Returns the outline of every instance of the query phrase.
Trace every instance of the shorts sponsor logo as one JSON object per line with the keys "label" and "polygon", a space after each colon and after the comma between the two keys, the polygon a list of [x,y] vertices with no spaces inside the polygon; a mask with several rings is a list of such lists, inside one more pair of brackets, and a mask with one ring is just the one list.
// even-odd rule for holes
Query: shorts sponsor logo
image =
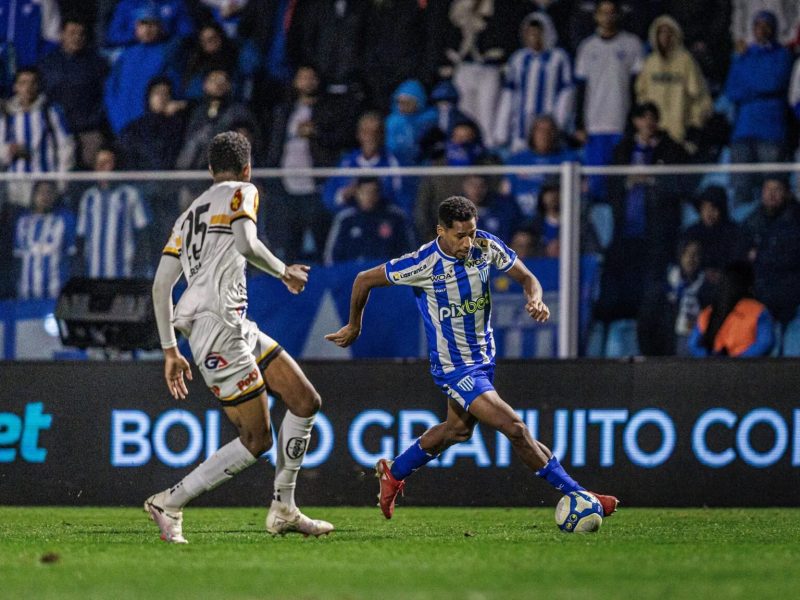
{"label": "shorts sponsor logo", "polygon": [[258,381],[259,377],[259,373],[258,368],[254,369],[245,377],[236,384],[239,391],[244,391],[253,384]]}
{"label": "shorts sponsor logo", "polygon": [[219,398],[221,394],[221,390],[219,386],[213,385],[210,389],[213,394],[218,398]]}
{"label": "shorts sponsor logo", "polygon": [[224,367],[228,366],[228,363],[221,354],[214,352],[210,352],[206,357],[204,361],[204,366],[208,369],[212,370],[224,368]]}
{"label": "shorts sponsor logo", "polygon": [[468,375],[463,378],[456,383],[456,387],[460,389],[465,392],[469,392],[473,390],[475,386],[475,382],[473,378]]}
{"label": "shorts sponsor logo", "polygon": [[473,314],[480,310],[484,310],[490,307],[490,296],[488,291],[487,293],[475,300],[467,299],[459,305],[453,304],[439,308],[439,320],[441,321],[446,319],[462,317]]}
{"label": "shorts sponsor logo", "polygon": [[307,440],[298,437],[294,437],[289,439],[286,446],[286,453],[290,458],[295,459],[300,458],[305,452],[307,444]]}

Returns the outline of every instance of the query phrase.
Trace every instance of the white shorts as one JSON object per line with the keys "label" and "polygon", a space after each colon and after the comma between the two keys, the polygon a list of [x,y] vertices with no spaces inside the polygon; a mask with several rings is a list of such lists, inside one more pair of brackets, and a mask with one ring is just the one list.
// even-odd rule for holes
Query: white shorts
{"label": "white shorts", "polygon": [[189,343],[196,363],[207,385],[214,395],[225,405],[236,405],[256,397],[266,389],[262,374],[267,365],[283,351],[282,347],[274,340],[259,330],[254,322],[244,319],[240,327],[234,327],[213,316],[207,315],[194,320],[189,338]]}

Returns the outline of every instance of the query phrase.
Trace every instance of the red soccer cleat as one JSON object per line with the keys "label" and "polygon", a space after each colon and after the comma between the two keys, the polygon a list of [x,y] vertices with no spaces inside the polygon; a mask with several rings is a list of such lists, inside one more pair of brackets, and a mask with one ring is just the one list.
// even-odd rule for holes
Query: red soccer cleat
{"label": "red soccer cleat", "polygon": [[405,482],[396,480],[390,471],[393,460],[381,459],[376,463],[376,476],[379,480],[380,484],[380,492],[378,496],[379,504],[382,512],[386,519],[391,519],[394,511],[396,498],[404,489]]}
{"label": "red soccer cleat", "polygon": [[603,495],[592,492],[588,492],[597,498],[603,509],[604,517],[607,517],[611,515],[616,512],[619,501],[616,497],[608,495]]}

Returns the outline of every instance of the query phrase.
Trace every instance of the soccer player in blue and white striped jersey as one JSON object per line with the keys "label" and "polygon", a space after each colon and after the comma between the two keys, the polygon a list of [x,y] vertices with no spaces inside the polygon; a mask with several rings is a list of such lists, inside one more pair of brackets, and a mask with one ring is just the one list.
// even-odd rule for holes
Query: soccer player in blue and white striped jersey
{"label": "soccer player in blue and white striped jersey", "polygon": [[[499,238],[477,228],[476,206],[465,197],[453,196],[441,203],[439,210],[438,237],[416,251],[359,274],[354,282],[348,324],[325,338],[341,347],[350,346],[360,334],[363,314],[371,289],[391,285],[412,285],[424,323],[433,378],[448,398],[447,420],[428,430],[413,444],[392,461],[381,458],[376,467],[380,483],[380,506],[386,519],[392,518],[396,498],[405,486],[405,478],[452,445],[470,439],[476,422],[480,422],[503,433],[525,464],[558,490],[566,494],[583,488],[569,476],[549,449],[532,437],[525,424],[494,389],[495,347],[490,320],[491,306],[490,273],[492,269],[504,272],[522,286],[527,300],[525,309],[534,320],[544,323],[549,317],[549,310],[542,300],[542,287],[537,279]],[[596,494],[607,516],[614,512],[618,501],[615,497]]]}
{"label": "soccer player in blue and white striped jersey", "polygon": [[[92,278],[129,278],[135,275],[134,263],[137,253],[146,255],[147,245],[146,229],[151,221],[148,208],[139,190],[134,186],[127,184],[113,186],[107,181],[102,180],[84,192],[79,202],[77,232],[79,253],[83,258],[85,275]],[[97,154],[95,160],[95,173],[114,171],[116,162],[114,151],[109,148],[102,148]]]}

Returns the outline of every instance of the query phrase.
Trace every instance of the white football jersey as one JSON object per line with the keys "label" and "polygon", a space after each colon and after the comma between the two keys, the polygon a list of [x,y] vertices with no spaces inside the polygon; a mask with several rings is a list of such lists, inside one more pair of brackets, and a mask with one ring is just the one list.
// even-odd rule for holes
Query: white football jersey
{"label": "white football jersey", "polygon": [[256,222],[259,198],[256,187],[249,182],[227,181],[213,185],[195,200],[177,220],[163,253],[178,257],[188,284],[175,309],[173,320],[174,327],[188,336],[194,319],[201,315],[213,314],[229,325],[236,326],[241,324],[247,310],[247,295],[245,271],[246,259],[236,250],[231,224],[240,218],[247,218]]}

